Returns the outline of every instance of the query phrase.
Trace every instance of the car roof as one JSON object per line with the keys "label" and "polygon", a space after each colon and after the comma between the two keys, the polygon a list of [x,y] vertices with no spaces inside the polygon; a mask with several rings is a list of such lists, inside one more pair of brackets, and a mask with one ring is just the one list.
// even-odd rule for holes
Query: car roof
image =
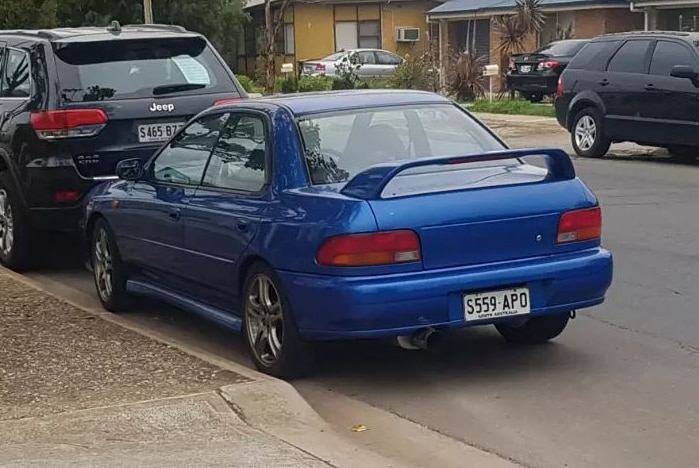
{"label": "car roof", "polygon": [[373,107],[385,107],[416,104],[448,104],[452,102],[447,98],[434,93],[412,90],[345,90],[343,91],[334,91],[301,93],[286,95],[278,95],[253,99],[252,102],[261,102],[272,103],[284,107],[297,116],[320,113],[334,112]]}
{"label": "car roof", "polygon": [[630,38],[639,38],[648,37],[652,38],[663,37],[672,37],[688,41],[695,41],[699,40],[699,33],[674,31],[633,31],[629,32],[610,33],[599,36],[592,40],[595,42],[602,40]]}
{"label": "car roof", "polygon": [[197,33],[191,32],[180,26],[155,24],[143,25],[121,25],[115,21],[107,27],[89,27],[59,28],[38,30],[22,29],[0,31],[0,36],[14,36],[60,43],[87,42],[97,42],[113,40],[154,38],[189,37],[201,36]]}

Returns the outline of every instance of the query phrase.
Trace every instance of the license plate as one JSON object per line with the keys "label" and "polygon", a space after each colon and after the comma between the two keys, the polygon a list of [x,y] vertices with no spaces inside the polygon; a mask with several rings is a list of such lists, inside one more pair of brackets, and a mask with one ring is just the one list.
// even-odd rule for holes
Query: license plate
{"label": "license plate", "polygon": [[138,137],[140,143],[163,142],[168,140],[177,133],[177,132],[184,124],[180,122],[174,123],[165,123],[141,125],[138,126]]}
{"label": "license plate", "polygon": [[529,73],[531,70],[531,66],[529,65],[524,65],[520,67],[520,71],[523,73]]}
{"label": "license plate", "polygon": [[463,295],[464,313],[465,319],[467,322],[530,314],[530,310],[529,289],[524,287],[510,289],[470,294]]}

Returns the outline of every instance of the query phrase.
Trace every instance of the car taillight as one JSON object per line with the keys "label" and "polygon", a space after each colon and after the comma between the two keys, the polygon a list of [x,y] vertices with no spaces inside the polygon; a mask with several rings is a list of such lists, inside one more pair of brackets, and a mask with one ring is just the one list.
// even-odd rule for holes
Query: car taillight
{"label": "car taillight", "polygon": [[54,197],[55,201],[59,203],[74,202],[80,199],[81,193],[76,191],[59,191],[54,193]]}
{"label": "car taillight", "polygon": [[600,207],[594,207],[594,208],[570,211],[563,214],[560,220],[557,235],[557,243],[565,243],[596,239],[601,238],[602,228],[602,216]]}
{"label": "car taillight", "polygon": [[48,140],[69,138],[90,137],[99,133],[104,127],[108,121],[107,114],[101,109],[71,109],[67,110],[62,110],[31,113],[31,123],[39,138]]}
{"label": "car taillight", "polygon": [[214,104],[214,106],[219,106],[234,103],[240,101],[240,98],[227,98],[229,99],[224,99],[216,101]]}
{"label": "car taillight", "polygon": [[414,262],[421,261],[421,250],[419,238],[415,232],[408,230],[399,230],[374,233],[345,235],[330,238],[322,245],[317,255],[317,262],[322,266],[353,267],[374,266]]}
{"label": "car taillight", "polygon": [[540,62],[539,67],[538,65],[539,70],[550,70],[558,67],[560,62],[553,60],[549,61]]}
{"label": "car taillight", "polygon": [[556,91],[556,97],[560,99],[563,95],[564,91],[564,84],[563,75],[561,75],[558,80]]}
{"label": "car taillight", "polygon": [[315,71],[320,72],[324,72],[326,71],[326,67],[324,64],[320,63],[319,63],[315,65]]}

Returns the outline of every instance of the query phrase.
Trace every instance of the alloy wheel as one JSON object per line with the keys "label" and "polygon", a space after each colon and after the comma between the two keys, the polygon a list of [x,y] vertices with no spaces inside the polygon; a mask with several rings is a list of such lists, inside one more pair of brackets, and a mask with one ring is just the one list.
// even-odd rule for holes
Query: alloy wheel
{"label": "alloy wheel", "polygon": [[588,115],[583,115],[578,121],[575,127],[575,142],[579,149],[583,151],[589,151],[593,146],[597,137],[597,131],[596,124],[593,118]]}
{"label": "alloy wheel", "polygon": [[113,292],[113,260],[107,232],[103,229],[99,229],[94,241],[94,264],[93,268],[98,292],[103,301],[109,301]]}
{"label": "alloy wheel", "polygon": [[271,278],[263,274],[259,274],[252,280],[248,293],[245,308],[247,332],[252,349],[258,360],[267,366],[272,366],[278,359],[282,349],[284,337],[283,332],[283,318],[281,298]]}
{"label": "alloy wheel", "polygon": [[9,256],[14,245],[14,224],[12,208],[9,202],[9,196],[6,190],[0,188],[0,253],[6,256]]}

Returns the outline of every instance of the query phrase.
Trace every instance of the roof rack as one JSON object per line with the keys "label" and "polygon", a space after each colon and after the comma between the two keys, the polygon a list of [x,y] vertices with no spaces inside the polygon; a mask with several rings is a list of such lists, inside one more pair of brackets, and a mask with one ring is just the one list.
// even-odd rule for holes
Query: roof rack
{"label": "roof rack", "polygon": [[635,30],[637,31],[632,31],[612,33],[607,33],[602,36],[618,36],[641,35],[662,35],[671,36],[686,37],[691,35],[691,33],[678,31],[664,31],[660,30],[646,31]]}

